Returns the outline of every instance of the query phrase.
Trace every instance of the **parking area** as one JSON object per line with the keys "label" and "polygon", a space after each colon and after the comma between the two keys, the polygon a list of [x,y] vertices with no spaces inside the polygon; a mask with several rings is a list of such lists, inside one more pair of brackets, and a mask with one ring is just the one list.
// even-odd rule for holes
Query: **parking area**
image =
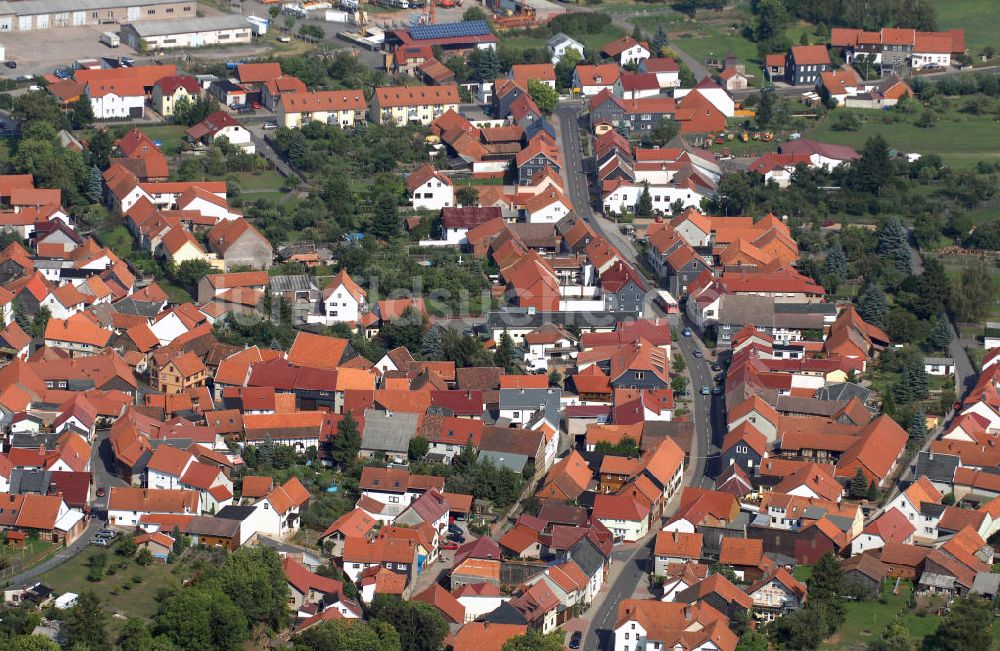
{"label": "parking area", "polygon": [[40,74],[49,73],[57,67],[71,65],[77,59],[101,57],[117,57],[123,55],[133,55],[134,51],[123,44],[117,48],[111,48],[99,42],[100,35],[103,31],[117,31],[117,27],[113,25],[104,30],[89,26],[81,27],[55,28],[46,30],[19,32],[8,32],[3,35],[3,43],[6,49],[6,59],[17,61],[17,70],[5,70],[6,76],[13,76],[17,74]]}

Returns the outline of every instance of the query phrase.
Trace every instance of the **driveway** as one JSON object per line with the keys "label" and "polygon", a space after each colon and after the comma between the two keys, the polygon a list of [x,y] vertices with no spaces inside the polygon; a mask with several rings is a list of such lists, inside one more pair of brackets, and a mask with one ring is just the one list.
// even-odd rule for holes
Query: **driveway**
{"label": "driveway", "polygon": [[85,549],[98,530],[103,529],[103,522],[95,517],[90,520],[87,527],[77,540],[57,553],[46,561],[7,580],[8,584],[15,587],[29,584],[40,576],[57,567]]}

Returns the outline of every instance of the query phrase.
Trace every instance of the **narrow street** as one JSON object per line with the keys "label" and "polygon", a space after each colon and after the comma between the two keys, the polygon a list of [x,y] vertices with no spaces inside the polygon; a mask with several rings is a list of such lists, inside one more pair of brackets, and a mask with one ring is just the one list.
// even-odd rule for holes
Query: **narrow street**
{"label": "narrow street", "polygon": [[[724,396],[700,395],[701,387],[714,387],[711,361],[693,356],[697,349],[705,350],[697,336],[683,337],[673,343],[686,362],[692,396],[690,417],[695,425],[695,439],[692,444],[691,463],[685,474],[684,486],[712,486],[712,479],[705,474],[713,470],[706,461],[719,451],[717,447],[725,430]],[[582,101],[560,102],[555,112],[559,136],[558,140],[563,156],[563,175],[566,189],[575,212],[588,222],[595,232],[605,238],[633,265],[640,266],[637,249],[630,240],[620,233],[615,225],[594,210],[590,192],[591,178],[588,172],[589,160],[585,159],[579,119]],[[650,572],[655,533],[658,529],[654,527],[642,541],[613,550],[610,582],[585,617],[588,623],[582,647],[589,651],[612,648],[612,629],[620,601],[631,597]],[[665,317],[664,312],[649,302],[646,316]],[[678,326],[679,333],[687,326],[680,316],[671,316],[671,323]],[[679,492],[673,503],[664,508],[664,514],[673,514],[679,501]]]}

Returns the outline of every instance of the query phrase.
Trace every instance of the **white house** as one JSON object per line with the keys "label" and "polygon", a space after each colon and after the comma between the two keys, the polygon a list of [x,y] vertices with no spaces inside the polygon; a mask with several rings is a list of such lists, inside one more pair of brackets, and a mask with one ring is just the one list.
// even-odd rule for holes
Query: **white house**
{"label": "white house", "polygon": [[640,72],[655,74],[660,88],[677,88],[680,86],[679,71],[679,64],[673,59],[656,57],[658,58],[647,58],[640,62],[639,67]]}
{"label": "white house", "polygon": [[219,221],[228,221],[240,218],[241,214],[232,212],[226,198],[193,185],[177,197],[176,203],[179,210],[199,211],[202,215],[212,217]]}
{"label": "white house", "polygon": [[201,122],[187,129],[186,133],[189,140],[196,143],[203,141],[212,142],[223,137],[233,146],[241,148],[248,153],[255,153],[255,147],[251,133],[232,116],[222,111],[217,111],[210,114]]}
{"label": "white house", "polygon": [[884,507],[886,513],[893,509],[897,510],[915,527],[919,526],[921,511],[921,504],[926,503],[940,503],[942,496],[926,477],[921,477],[904,491],[898,495]]}
{"label": "white house", "polygon": [[165,444],[160,444],[155,450],[147,463],[146,470],[146,486],[152,489],[175,490],[182,488],[181,479],[187,469],[194,461],[194,456],[187,451]]}
{"label": "white house", "polygon": [[584,56],[584,45],[573,39],[565,34],[561,32],[549,38],[546,44],[551,56],[551,60],[552,64],[558,64],[562,57],[571,49],[577,51],[582,60]]}
{"label": "white house", "polygon": [[925,373],[929,375],[942,376],[949,376],[954,374],[955,370],[955,361],[951,358],[945,358],[925,357],[923,361]]}
{"label": "white house", "polygon": [[406,177],[406,185],[410,198],[411,206],[415,209],[438,210],[455,205],[455,194],[453,181],[428,163]]}
{"label": "white house", "polygon": [[651,52],[647,43],[637,41],[629,35],[625,36],[607,44],[602,47],[601,54],[606,57],[613,59],[621,66],[632,65],[636,65],[646,59],[650,58]]}
{"label": "white house", "polygon": [[309,492],[297,478],[293,477],[280,486],[273,489],[270,493],[255,504],[259,533],[282,539],[293,534],[299,530],[300,524],[300,508],[309,501]]}
{"label": "white house", "polygon": [[501,596],[498,586],[486,582],[482,583],[462,585],[454,594],[458,602],[465,607],[465,623],[474,621],[481,616],[493,612],[509,598]]}
{"label": "white house", "polygon": [[320,316],[314,320],[328,324],[341,322],[357,322],[361,315],[367,311],[366,291],[356,284],[344,268],[324,287],[319,306]]}
{"label": "white house", "polygon": [[90,99],[95,119],[102,120],[121,118],[140,118],[144,116],[145,94],[141,82],[128,80],[114,81],[99,80],[87,83],[84,92]]}
{"label": "white house", "polygon": [[690,89],[684,89],[678,88],[674,90],[674,96],[675,100],[679,100],[691,93],[697,93],[703,96],[707,100],[720,112],[727,117],[731,117],[735,116],[735,101],[728,91],[723,88],[707,77]]}
{"label": "white house", "polygon": [[[653,203],[653,211],[670,214],[672,205],[677,201],[681,201],[684,208],[700,206],[704,198],[711,197],[714,193],[714,184],[710,184],[699,177],[694,181],[696,175],[692,175],[685,180],[684,185],[650,185],[649,190]],[[605,212],[634,212],[645,186],[641,184],[622,180],[618,182],[606,191],[602,201]]]}
{"label": "white house", "polygon": [[528,199],[525,203],[525,212],[528,223],[557,223],[569,213],[573,207],[568,198],[559,190],[554,187],[540,193]]}
{"label": "white house", "polygon": [[176,338],[188,332],[188,329],[176,312],[171,311],[148,327],[158,339],[160,346],[167,346]]}
{"label": "white house", "polygon": [[861,533],[851,541],[851,555],[857,555],[869,550],[880,549],[888,542],[896,542],[906,544],[911,543],[917,522],[911,522],[899,509],[893,508],[885,511],[877,518],[865,527]]}
{"label": "white house", "polygon": [[783,568],[778,569],[756,582],[746,590],[753,601],[753,609],[756,617],[764,621],[772,621],[776,618],[799,609],[803,605],[806,595],[806,587]]}

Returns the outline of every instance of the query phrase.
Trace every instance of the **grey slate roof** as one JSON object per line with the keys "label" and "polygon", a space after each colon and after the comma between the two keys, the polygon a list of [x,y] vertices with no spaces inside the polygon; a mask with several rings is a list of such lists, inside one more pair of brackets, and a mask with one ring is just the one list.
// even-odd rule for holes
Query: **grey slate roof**
{"label": "grey slate roof", "polygon": [[980,572],[976,574],[970,593],[975,594],[979,594],[993,597],[1000,591],[1000,574],[984,572]]}
{"label": "grey slate roof", "polygon": [[855,397],[866,404],[871,397],[872,391],[858,384],[850,382],[845,382],[827,385],[817,390],[816,397],[821,400],[829,400],[846,402]]}
{"label": "grey slate roof", "polygon": [[375,409],[366,409],[364,420],[364,428],[362,436],[362,449],[404,453],[408,451],[409,442],[415,435],[419,420],[419,415],[414,413],[384,411]]}
{"label": "grey slate roof", "polygon": [[718,319],[720,324],[733,324],[800,329],[814,329],[823,328],[825,317],[834,318],[837,312],[835,305],[823,303],[776,303],[773,298],[747,295],[734,295],[729,294],[721,296]]}
{"label": "grey slate roof", "polygon": [[528,461],[528,455],[484,450],[479,452],[478,461],[484,461],[489,460],[495,466],[499,468],[507,468],[519,474],[523,471],[525,465]]}
{"label": "grey slate roof", "polygon": [[953,366],[955,361],[951,358],[928,357],[924,357],[922,362],[926,365],[934,365]]}
{"label": "grey slate roof", "polygon": [[46,495],[48,493],[51,480],[51,472],[42,470],[19,468],[15,468],[11,470],[9,493],[12,495],[29,493]]}
{"label": "grey slate roof", "polygon": [[526,410],[531,411],[538,410],[544,406],[545,420],[551,424],[558,425],[560,418],[560,404],[561,390],[553,388],[545,389],[527,389],[500,389],[499,406],[501,410]]}
{"label": "grey slate roof", "polygon": [[318,291],[318,287],[310,276],[300,274],[296,275],[270,276],[270,291],[275,292],[302,291]]}
{"label": "grey slate roof", "polygon": [[227,505],[217,512],[215,517],[241,521],[246,519],[255,513],[257,507],[251,506]]}
{"label": "grey slate roof", "polygon": [[598,548],[585,536],[570,548],[567,555],[568,559],[574,561],[587,576],[591,577],[595,576],[597,572],[602,571],[606,559]]}
{"label": "grey slate roof", "polygon": [[933,482],[940,482],[949,483],[953,482],[955,469],[960,465],[960,457],[956,455],[948,455],[923,451],[918,453],[916,464],[916,469],[915,476],[925,476]]}

